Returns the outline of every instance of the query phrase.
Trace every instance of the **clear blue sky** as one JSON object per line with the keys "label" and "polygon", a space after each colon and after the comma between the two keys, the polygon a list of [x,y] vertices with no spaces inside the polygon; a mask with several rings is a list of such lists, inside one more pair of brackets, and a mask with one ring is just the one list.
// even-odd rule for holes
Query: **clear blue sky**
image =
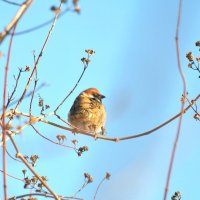
{"label": "clear blue sky", "polygon": [[[80,60],[85,54],[84,50],[90,48],[96,51],[86,72],[78,87],[61,109],[59,113],[63,118],[67,118],[67,114],[75,98],[81,91],[90,87],[96,87],[106,96],[105,103],[108,115],[107,126],[108,137],[121,137],[146,131],[162,123],[180,111],[180,100],[182,93],[182,82],[178,71],[175,44],[175,34],[178,11],[178,1],[171,0],[165,1],[155,0],[95,1],[89,0],[80,2],[81,14],[68,13],[60,19],[57,23],[52,36],[43,55],[38,69],[39,83],[45,82],[49,85],[38,92],[34,101],[34,114],[38,116],[38,93],[53,110],[73,87],[82,72],[83,66]],[[100,140],[95,141],[91,138],[79,135],[74,136],[69,132],[45,125],[37,126],[43,134],[54,140],[57,134],[65,134],[68,139],[66,143],[70,144],[70,139],[77,139],[80,146],[87,145],[90,150],[79,157],[71,150],[54,145],[39,137],[31,128],[27,128],[23,133],[15,138],[23,154],[27,155],[36,154],[40,156],[36,169],[40,174],[48,177],[50,186],[59,194],[69,196],[74,194],[83,183],[83,173],[88,171],[94,178],[94,182],[86,187],[79,195],[87,200],[91,200],[99,183],[108,170],[111,174],[111,180],[104,183],[97,197],[98,200],[135,200],[162,200],[163,196],[171,152],[177,128],[177,120],[148,136],[131,140],[116,143]],[[190,110],[184,117],[181,135],[172,175],[169,193],[169,199],[177,189],[182,192],[182,199],[197,199],[198,197],[200,175],[199,171],[200,163],[199,157],[200,151],[200,124],[192,118],[194,113]],[[192,51],[198,56],[198,50],[195,46],[195,41],[200,40],[199,15],[200,0],[191,1],[183,1],[183,13],[180,33],[181,53],[181,60],[187,80],[188,91],[191,99],[199,93],[199,78],[196,72],[188,69],[185,56],[188,51]],[[17,67],[33,66],[32,50],[38,54],[51,25],[34,32],[15,37],[14,42],[9,81],[9,89],[11,92],[14,84],[12,75],[17,73]],[[58,5],[59,1],[52,0],[40,1],[35,1],[19,24],[17,31],[24,30],[39,24],[53,17],[53,13],[49,9],[51,5]],[[6,26],[18,8],[0,1],[0,32]],[[23,184],[15,180],[8,178],[9,184],[9,196],[24,194],[29,192],[23,189]],[[21,170],[26,167],[8,158],[8,173],[22,178]],[[6,61],[8,38],[0,47],[5,55],[0,61],[0,66],[2,70],[0,81],[1,85],[0,91],[2,95],[3,83],[3,72]],[[28,74],[24,74],[20,84],[19,93],[28,78]],[[28,98],[21,106],[19,110],[27,111]],[[8,141],[9,152],[14,155],[14,150]],[[0,198],[4,196],[2,186],[0,192]]]}

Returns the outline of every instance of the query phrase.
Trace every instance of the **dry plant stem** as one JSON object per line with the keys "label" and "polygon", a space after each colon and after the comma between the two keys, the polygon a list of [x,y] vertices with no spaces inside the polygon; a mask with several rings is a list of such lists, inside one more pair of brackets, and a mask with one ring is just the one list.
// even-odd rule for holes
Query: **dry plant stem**
{"label": "dry plant stem", "polygon": [[15,158],[6,150],[7,155],[12,159],[18,162],[22,162],[21,161]]}
{"label": "dry plant stem", "polygon": [[71,95],[78,85],[85,72],[87,68],[87,66],[84,66],[84,68],[81,74],[81,75],[73,88],[69,93],[63,100],[55,110],[55,114],[58,110],[70,95]]}
{"label": "dry plant stem", "polygon": [[[55,126],[59,128],[73,132],[74,132],[86,135],[92,137],[96,139],[100,139],[112,141],[117,142],[124,140],[133,139],[139,137],[145,136],[150,134],[160,129],[174,120],[180,116],[182,112],[179,113],[170,119],[158,126],[148,131],[142,133],[129,136],[118,138],[109,138],[105,136],[101,135],[95,135],[91,133],[83,132],[85,131],[76,130],[63,126],[60,125],[49,121],[44,119],[40,120],[41,122]],[[184,113],[192,107],[192,104],[191,104],[184,109]],[[200,98],[200,95],[199,95],[193,100],[196,101]]]}
{"label": "dry plant stem", "polygon": [[[32,194],[28,193],[30,194],[26,194],[18,196],[17,196],[10,198],[9,199],[9,200],[16,199],[21,199],[25,197],[26,197],[41,196],[49,198],[53,198],[54,200],[54,198],[51,194],[45,193],[46,194],[38,193],[30,193]],[[84,200],[82,198],[70,197],[65,197],[59,196],[60,200],[68,200],[72,199],[79,200]]]}
{"label": "dry plant stem", "polygon": [[[20,181],[24,182],[24,180],[16,177],[7,173],[6,176],[7,174],[7,176]],[[3,172],[3,170],[0,170],[0,172],[4,173]]]}
{"label": "dry plant stem", "polygon": [[3,32],[0,33],[0,44],[2,43],[5,38],[9,33],[10,31],[20,19],[23,15],[27,9],[28,9],[32,2],[32,0],[26,0],[21,6],[20,8],[15,16],[8,25]]}
{"label": "dry plant stem", "polygon": [[9,4],[17,6],[21,6],[21,4],[10,1],[6,0],[0,0],[2,1]]}
{"label": "dry plant stem", "polygon": [[75,150],[75,151],[77,150],[73,147],[62,144],[61,144],[50,139],[41,134],[32,124],[31,126],[35,131],[35,132],[43,138],[52,143],[57,145],[62,146],[66,148],[70,148]]}
{"label": "dry plant stem", "polygon": [[[31,28],[18,32],[16,32],[15,36],[18,35],[16,36],[26,34],[37,30],[46,26],[54,21],[54,18],[51,19],[41,24]],[[61,12],[58,18],[59,18],[65,14],[69,11],[71,10],[71,8],[67,8],[62,12]]]}
{"label": "dry plant stem", "polygon": [[[38,80],[37,75],[37,71],[36,69],[35,78],[34,87],[31,98],[29,112],[31,117],[32,113],[32,104],[35,92]],[[34,61],[34,65],[36,62],[36,58],[35,51],[33,51]]]}
{"label": "dry plant stem", "polygon": [[6,149],[6,131],[7,127],[6,122],[6,107],[7,109],[6,102],[7,95],[8,83],[8,76],[9,70],[10,58],[12,46],[14,34],[16,29],[17,23],[16,23],[13,29],[12,35],[10,41],[8,52],[8,54],[6,66],[5,72],[4,85],[3,103],[3,108],[2,123],[3,135],[2,139],[3,143],[3,169],[4,173],[3,174],[4,192],[4,196],[5,200],[9,199],[8,198],[7,180],[7,175],[6,177],[7,172],[7,168]]}
{"label": "dry plant stem", "polygon": [[[43,83],[39,85],[35,91],[36,93],[38,91],[45,86],[47,86],[46,83]],[[16,104],[19,100],[18,98],[17,100],[10,102],[8,106],[9,107]],[[33,90],[31,91],[30,92],[26,94],[24,98],[27,98],[31,96],[33,92]],[[1,112],[3,110],[1,109],[0,109]]]}
{"label": "dry plant stem", "polygon": [[95,200],[98,192],[101,186],[106,179],[106,178],[105,176],[99,184],[96,190],[93,200]]}
{"label": "dry plant stem", "polygon": [[56,193],[47,185],[46,181],[43,180],[38,173],[35,172],[35,171],[24,157],[20,152],[19,149],[16,144],[13,138],[10,134],[8,134],[14,147],[16,151],[16,157],[20,159],[27,167],[41,182],[48,191],[53,195],[56,200],[60,200],[60,199]]}
{"label": "dry plant stem", "polygon": [[85,181],[81,188],[75,193],[73,197],[77,197],[75,196],[80,192],[88,185],[88,181],[86,179]]}
{"label": "dry plant stem", "polygon": [[[170,119],[158,126],[148,131],[141,133],[124,137],[118,138],[111,138],[101,135],[97,135],[90,133],[89,133],[76,129],[69,128],[44,119],[46,117],[44,116],[39,117],[35,117],[38,121],[39,122],[45,123],[59,128],[65,130],[72,132],[73,132],[85,135],[92,137],[96,139],[100,139],[117,142],[124,140],[127,140],[136,138],[145,136],[150,134],[160,129],[166,125],[170,123],[177,118],[180,117],[181,113],[181,112],[179,113]],[[17,111],[16,110],[16,114],[19,115],[24,116],[29,118],[30,116],[29,114]],[[189,104],[184,110],[184,113],[191,108],[193,104]],[[200,94],[194,99],[195,103],[200,98]],[[52,112],[45,116],[52,116],[51,115],[54,113]],[[28,126],[31,124],[26,124],[25,123],[24,128]],[[21,131],[19,131],[14,132],[17,133]],[[0,147],[2,144],[3,143],[0,143]],[[35,116],[31,116],[33,117]],[[13,133],[12,135],[14,135]]]}
{"label": "dry plant stem", "polygon": [[7,109],[9,105],[12,100],[17,88],[19,81],[22,71],[22,69],[19,69],[19,73],[17,77],[15,86],[11,95],[8,100],[6,107]]}
{"label": "dry plant stem", "polygon": [[[40,59],[41,58],[43,53],[45,49],[49,39],[55,26],[57,19],[59,15],[59,12],[56,12],[54,20],[52,25],[47,36],[42,48],[40,53],[37,59],[34,67],[27,83],[24,91],[15,108],[14,111],[16,111],[21,103],[26,94],[27,91],[32,81],[33,76],[37,69]],[[62,0],[59,7],[59,10],[61,10],[62,4]]]}
{"label": "dry plant stem", "polygon": [[[36,78],[34,83],[34,87],[31,98],[29,112],[31,117],[32,113],[32,104],[35,92],[38,80],[36,76]],[[36,74],[37,74],[37,73],[36,72]]]}
{"label": "dry plant stem", "polygon": [[[177,132],[173,148],[171,155],[171,157],[168,172],[167,179],[166,183],[164,196],[164,200],[167,200],[169,187],[170,183],[171,176],[174,162],[176,153],[177,146],[179,139],[181,131],[182,122],[184,111],[185,101],[182,101],[181,112],[179,120]],[[176,44],[177,58],[179,71],[183,82],[183,97],[186,97],[187,89],[186,79],[182,69],[180,57],[180,51],[179,36],[180,24],[181,20],[182,8],[182,0],[180,0],[179,3],[179,9],[177,25],[176,34]]]}
{"label": "dry plant stem", "polygon": [[[96,139],[101,139],[115,142],[119,142],[119,141],[132,139],[145,136],[150,134],[160,129],[170,123],[181,115],[181,112],[176,115],[170,119],[158,126],[148,131],[141,133],[128,136],[119,138],[110,138],[102,135],[92,134],[94,133],[89,133],[76,129],[66,127],[44,119],[46,116],[50,116],[54,114],[54,112],[52,112],[50,113],[39,117],[33,116],[31,117],[33,117],[39,122],[45,123],[59,128],[65,130],[75,133],[80,134],[86,135],[92,137]],[[29,121],[28,123],[21,127],[21,129],[14,132],[8,131],[7,129],[7,132],[11,134],[13,136],[17,134],[27,127],[31,124]],[[30,116],[29,114],[17,111],[16,110],[16,115],[24,116],[30,118]],[[184,109],[184,113],[185,113],[191,108],[193,104],[192,103]],[[200,97],[200,93],[194,100],[194,102],[197,102]],[[0,142],[0,147],[2,144],[2,142]]]}

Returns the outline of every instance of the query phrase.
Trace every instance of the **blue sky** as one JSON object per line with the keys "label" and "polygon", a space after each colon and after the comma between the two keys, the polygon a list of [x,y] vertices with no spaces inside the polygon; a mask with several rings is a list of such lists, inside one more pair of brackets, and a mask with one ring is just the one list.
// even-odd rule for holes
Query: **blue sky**
{"label": "blue sky", "polygon": [[[86,55],[84,50],[90,48],[96,51],[85,74],[77,88],[60,110],[59,114],[65,119],[75,97],[82,91],[90,87],[96,87],[106,96],[105,103],[108,116],[106,127],[109,137],[121,137],[143,132],[151,129],[169,119],[180,111],[180,100],[183,88],[177,65],[175,42],[175,35],[178,10],[178,1],[171,0],[167,1],[152,0],[98,1],[80,1],[81,15],[71,12],[64,15],[57,23],[52,36],[43,55],[38,68],[39,84],[44,82],[49,85],[42,89],[35,96],[33,113],[39,116],[38,101],[38,94],[54,109],[72,88],[81,74],[83,67],[80,59]],[[79,195],[87,200],[93,199],[94,193],[99,183],[108,170],[111,174],[111,180],[104,183],[96,199],[103,200],[112,200],[131,199],[143,200],[163,199],[165,185],[169,162],[177,128],[177,120],[148,136],[116,143],[100,140],[95,141],[90,137],[78,135],[74,136],[69,132],[54,127],[41,124],[37,126],[43,134],[52,139],[56,139],[56,134],[64,134],[68,139],[65,143],[70,144],[70,139],[77,139],[80,146],[87,145],[90,150],[79,157],[71,150],[54,145],[39,137],[30,127],[21,134],[15,139],[24,155],[36,154],[40,156],[36,169],[41,175],[46,175],[49,179],[48,183],[58,194],[70,196],[74,194],[83,183],[83,173],[88,172],[94,177],[94,182],[86,187]],[[181,135],[173,169],[169,193],[169,200],[175,191],[182,191],[182,199],[197,199],[198,193],[200,176],[199,171],[200,135],[199,137],[200,123],[193,119],[194,114],[191,109],[184,117]],[[188,62],[185,57],[187,51],[193,51],[195,55],[199,55],[198,48],[195,47],[195,42],[200,39],[199,19],[200,15],[199,11],[200,1],[183,1],[183,13],[180,34],[181,62],[186,76],[189,95],[191,99],[196,97],[199,93],[199,81],[198,74],[187,67]],[[17,73],[17,67],[33,66],[32,50],[38,55],[51,25],[34,32],[15,37],[14,41],[10,69],[9,88],[11,92],[14,84],[12,75]],[[53,5],[58,5],[60,1],[51,0],[47,1],[35,1],[19,24],[17,31],[24,30],[39,24],[53,17],[53,13],[48,9]],[[0,32],[6,26],[18,8],[0,1]],[[28,192],[23,190],[23,184],[9,178],[9,196],[19,195]],[[18,177],[22,177],[21,171],[25,167],[8,158],[8,172]],[[3,86],[3,70],[5,65],[9,38],[0,46],[0,50],[6,55],[1,59],[0,64],[2,71],[0,82]],[[27,79],[29,74],[24,74],[20,82],[18,97]],[[30,99],[26,99],[18,110],[26,111]],[[14,156],[14,150],[8,141],[9,150]],[[0,197],[4,196],[1,188]],[[57,120],[51,117],[51,121]]]}

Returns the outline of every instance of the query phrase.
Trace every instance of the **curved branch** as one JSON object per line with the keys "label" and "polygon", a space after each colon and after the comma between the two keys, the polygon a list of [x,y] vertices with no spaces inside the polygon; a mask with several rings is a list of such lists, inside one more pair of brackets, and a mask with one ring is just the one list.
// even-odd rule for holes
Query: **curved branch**
{"label": "curved branch", "polygon": [[[29,33],[35,31],[44,27],[52,23],[54,19],[54,18],[51,19],[38,25],[28,29],[17,32],[16,32],[15,36],[17,36]],[[65,15],[63,14],[66,14],[69,10],[70,12],[71,8],[67,8],[62,12],[61,12],[58,18],[58,19],[63,16]]]}
{"label": "curved branch", "polygon": [[[148,131],[141,133],[128,136],[119,138],[109,138],[105,136],[101,135],[95,135],[91,133],[89,133],[75,129],[70,128],[63,126],[57,124],[44,119],[41,120],[41,122],[49,124],[53,126],[55,126],[62,129],[77,133],[86,135],[92,137],[96,139],[101,139],[110,141],[119,142],[119,141],[131,139],[148,135],[160,129],[174,120],[179,117],[183,113],[181,112],[179,113],[170,119],[158,126]],[[191,108],[193,104],[192,103],[186,107],[183,112],[184,113]],[[194,102],[198,100],[200,97],[200,93],[194,100]]]}
{"label": "curved branch", "polygon": [[20,159],[26,166],[41,182],[52,195],[56,200],[60,200],[60,199],[56,193],[50,188],[46,182],[46,181],[43,180],[39,174],[35,172],[35,171],[28,162],[25,158],[20,152],[18,147],[13,138],[12,135],[8,134],[14,147],[16,151],[16,157]]}
{"label": "curved branch", "polygon": [[7,127],[6,122],[6,112],[7,106],[6,102],[8,86],[8,76],[9,72],[10,58],[11,54],[12,46],[14,35],[16,29],[17,23],[16,23],[13,29],[12,35],[10,40],[8,52],[7,61],[5,71],[4,85],[3,100],[3,107],[2,122],[2,133],[3,151],[3,169],[4,173],[3,173],[4,191],[4,196],[6,200],[8,198],[7,183],[7,175],[6,177],[7,171],[7,166],[6,149],[7,149],[6,144],[6,131]]}
{"label": "curved branch", "polygon": [[21,18],[24,14],[31,4],[33,0],[26,0],[22,5],[15,16],[7,26],[4,31],[0,33],[0,44],[2,43],[5,38],[9,33],[10,31]]}
{"label": "curved branch", "polygon": [[[184,111],[185,102],[183,99],[181,107],[181,111],[179,120],[178,127],[175,140],[174,143],[173,149],[171,155],[169,167],[168,171],[167,178],[164,195],[164,200],[167,200],[168,193],[170,182],[172,171],[176,154],[177,146],[179,139],[181,131],[182,122]],[[187,85],[185,76],[181,65],[180,52],[179,35],[180,26],[182,10],[182,0],[180,0],[179,3],[179,7],[177,24],[176,31],[176,47],[178,66],[179,72],[181,76],[183,84],[183,98],[186,98],[187,89]]]}
{"label": "curved branch", "polygon": [[[30,194],[26,194],[18,196],[13,197],[8,199],[8,200],[17,199],[21,199],[24,197],[41,196],[50,198],[54,198],[53,199],[55,198],[50,194],[46,193],[43,194],[41,193],[30,193],[32,194],[28,193]],[[67,200],[71,199],[80,200],[84,200],[82,198],[72,197],[65,197],[59,196],[60,200]]]}

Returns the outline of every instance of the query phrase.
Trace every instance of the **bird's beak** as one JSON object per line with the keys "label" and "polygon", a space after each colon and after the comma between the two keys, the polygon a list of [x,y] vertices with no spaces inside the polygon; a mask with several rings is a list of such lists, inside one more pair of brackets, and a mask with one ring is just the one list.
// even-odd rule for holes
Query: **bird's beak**
{"label": "bird's beak", "polygon": [[101,95],[101,99],[105,98],[105,96],[103,95]]}

